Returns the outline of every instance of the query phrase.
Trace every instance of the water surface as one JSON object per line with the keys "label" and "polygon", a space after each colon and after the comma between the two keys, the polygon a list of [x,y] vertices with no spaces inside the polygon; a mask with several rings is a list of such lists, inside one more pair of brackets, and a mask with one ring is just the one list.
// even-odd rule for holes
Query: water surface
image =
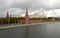
{"label": "water surface", "polygon": [[43,24],[31,26],[25,27],[19,27],[8,29],[0,30],[0,38],[60,38],[60,22],[57,22],[55,23]]}

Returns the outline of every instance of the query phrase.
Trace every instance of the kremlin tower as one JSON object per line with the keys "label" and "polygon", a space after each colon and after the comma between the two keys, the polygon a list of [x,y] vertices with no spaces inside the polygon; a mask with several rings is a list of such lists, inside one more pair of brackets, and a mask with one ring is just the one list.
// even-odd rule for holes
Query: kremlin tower
{"label": "kremlin tower", "polygon": [[25,23],[29,23],[29,20],[28,9],[26,9],[25,19]]}
{"label": "kremlin tower", "polygon": [[6,18],[9,18],[9,13],[7,12]]}
{"label": "kremlin tower", "polygon": [[10,19],[9,14],[8,11],[6,16],[8,24],[9,24],[9,17]]}

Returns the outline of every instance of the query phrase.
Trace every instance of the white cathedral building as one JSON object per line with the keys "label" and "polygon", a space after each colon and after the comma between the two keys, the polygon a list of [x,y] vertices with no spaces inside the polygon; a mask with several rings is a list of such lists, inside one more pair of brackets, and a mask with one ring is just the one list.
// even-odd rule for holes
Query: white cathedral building
{"label": "white cathedral building", "polygon": [[34,13],[36,14],[30,15],[30,18],[45,18],[48,17],[44,14],[45,15],[41,14],[38,14]]}

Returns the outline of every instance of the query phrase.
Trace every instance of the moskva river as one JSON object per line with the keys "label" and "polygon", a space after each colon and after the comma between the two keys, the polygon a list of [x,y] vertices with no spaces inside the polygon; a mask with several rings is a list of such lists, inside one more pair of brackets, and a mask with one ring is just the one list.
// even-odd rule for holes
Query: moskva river
{"label": "moskva river", "polygon": [[21,27],[12,28],[8,29],[0,30],[0,38],[60,38],[60,22],[56,22],[54,23],[49,23],[36,25],[27,26]]}

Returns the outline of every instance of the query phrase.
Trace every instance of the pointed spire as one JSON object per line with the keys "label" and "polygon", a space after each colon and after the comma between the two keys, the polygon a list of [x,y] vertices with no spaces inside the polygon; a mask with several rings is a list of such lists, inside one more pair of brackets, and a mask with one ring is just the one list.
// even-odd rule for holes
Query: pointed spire
{"label": "pointed spire", "polygon": [[26,9],[26,15],[28,15],[28,9]]}
{"label": "pointed spire", "polygon": [[6,18],[9,18],[9,13],[7,12]]}

